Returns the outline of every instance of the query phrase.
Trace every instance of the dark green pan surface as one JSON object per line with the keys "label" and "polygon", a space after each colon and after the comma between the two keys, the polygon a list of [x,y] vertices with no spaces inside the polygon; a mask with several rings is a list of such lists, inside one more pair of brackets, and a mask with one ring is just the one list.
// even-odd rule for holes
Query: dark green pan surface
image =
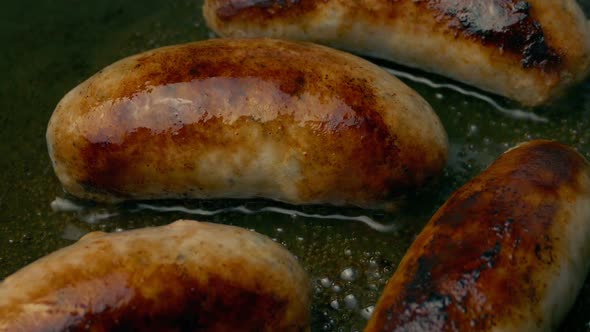
{"label": "dark green pan surface", "polygon": [[[375,304],[382,288],[415,236],[450,193],[486,167],[496,157],[513,144],[533,138],[554,139],[573,146],[590,159],[590,80],[583,83],[552,106],[535,110],[547,122],[538,122],[510,117],[484,101],[444,88],[434,88],[402,78],[428,100],[441,118],[449,134],[451,145],[450,162],[441,179],[421,192],[413,194],[396,214],[325,207],[293,207],[267,201],[154,202],[159,207],[179,206],[210,211],[243,205],[252,210],[271,206],[323,215],[338,214],[350,216],[365,215],[383,223],[396,225],[394,231],[378,231],[361,222],[286,215],[270,211],[251,214],[230,211],[210,216],[178,212],[158,212],[139,208],[135,203],[112,207],[86,205],[82,212],[54,212],[50,204],[58,197],[65,197],[51,167],[45,144],[46,125],[55,105],[66,92],[103,67],[125,56],[160,46],[208,38],[210,34],[200,17],[201,1],[175,0],[116,1],[24,0],[3,2],[0,12],[0,39],[4,45],[0,49],[0,188],[0,279],[46,254],[67,245],[85,233],[94,230],[114,230],[166,224],[178,218],[188,218],[232,224],[255,229],[284,243],[301,261],[312,276],[315,285],[313,331],[359,331],[364,327],[363,309]],[[590,278],[563,327],[561,331],[590,331]],[[380,64],[440,83],[452,83],[443,78],[387,64]],[[496,97],[494,101],[508,108],[518,106]],[[590,11],[590,0],[580,0],[588,15]],[[108,214],[115,214],[107,219],[96,220]]]}

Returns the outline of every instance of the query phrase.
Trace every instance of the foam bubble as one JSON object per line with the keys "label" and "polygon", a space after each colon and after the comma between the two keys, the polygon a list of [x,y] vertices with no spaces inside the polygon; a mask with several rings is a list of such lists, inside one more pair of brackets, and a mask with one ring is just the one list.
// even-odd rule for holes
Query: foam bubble
{"label": "foam bubble", "polygon": [[339,308],[339,302],[336,300],[334,300],[330,302],[330,307],[336,310],[340,309]]}
{"label": "foam bubble", "polygon": [[364,319],[369,320],[371,317],[374,310],[374,306],[369,306],[367,307],[362,309],[361,311],[361,315]]}
{"label": "foam bubble", "polygon": [[343,270],[340,275],[341,279],[345,280],[346,281],[354,281],[356,278],[356,272],[355,270],[351,268],[346,268],[348,269]]}
{"label": "foam bubble", "polygon": [[345,296],[344,300],[345,306],[349,309],[354,309],[358,306],[358,302],[355,296],[351,294],[349,294]]}
{"label": "foam bubble", "polygon": [[327,288],[331,286],[332,285],[332,281],[329,278],[325,277],[327,278],[323,278],[320,280],[320,284],[325,288]]}

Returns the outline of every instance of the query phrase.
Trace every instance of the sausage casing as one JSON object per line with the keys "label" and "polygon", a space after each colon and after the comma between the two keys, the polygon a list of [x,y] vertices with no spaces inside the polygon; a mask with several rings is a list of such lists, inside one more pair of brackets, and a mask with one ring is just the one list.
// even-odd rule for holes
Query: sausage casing
{"label": "sausage casing", "polygon": [[454,193],[432,218],[411,246],[381,296],[366,331],[554,331],[573,304],[590,266],[590,166],[585,159],[571,148],[550,141],[531,141],[508,151],[483,172]]}
{"label": "sausage casing", "polygon": [[90,233],[75,244],[55,252],[33,263],[5,279],[0,285],[0,331],[249,331],[309,331],[309,318],[311,286],[306,274],[293,256],[285,249],[268,238],[254,232],[235,227],[190,221],[178,221],[170,225],[110,234]]}
{"label": "sausage casing", "polygon": [[443,75],[516,100],[531,106],[539,105],[558,95],[567,87],[587,76],[590,66],[590,26],[576,0],[494,0],[482,1],[460,0],[268,0],[206,0],[202,9],[208,25],[219,35],[237,37],[271,37],[312,41],[363,54],[382,58]]}
{"label": "sausage casing", "polygon": [[66,191],[76,196],[99,201],[171,198],[235,198],[262,197],[300,204],[323,203],[376,206],[394,196],[423,183],[442,169],[447,158],[447,137],[439,119],[426,102],[411,89],[376,66],[357,57],[316,45],[273,40],[227,40],[214,40],[161,48],[124,59],[106,68],[68,93],[54,111],[47,130],[47,140],[54,169]]}

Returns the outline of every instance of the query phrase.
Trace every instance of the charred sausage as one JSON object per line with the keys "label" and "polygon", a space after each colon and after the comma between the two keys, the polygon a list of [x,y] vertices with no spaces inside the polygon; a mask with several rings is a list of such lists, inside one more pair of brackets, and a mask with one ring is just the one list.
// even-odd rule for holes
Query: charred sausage
{"label": "charred sausage", "polygon": [[551,331],[556,329],[576,298],[590,267],[590,164],[572,148],[550,141],[533,141],[521,145],[504,154],[486,170],[454,193],[432,218],[411,246],[382,294],[365,332],[383,331]]}

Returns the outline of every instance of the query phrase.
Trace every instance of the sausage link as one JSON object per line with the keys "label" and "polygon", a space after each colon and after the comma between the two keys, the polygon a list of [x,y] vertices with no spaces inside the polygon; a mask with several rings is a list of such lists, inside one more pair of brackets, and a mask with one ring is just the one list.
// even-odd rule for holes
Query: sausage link
{"label": "sausage link", "polygon": [[540,105],[561,94],[563,90],[587,77],[590,67],[590,27],[582,10],[575,0],[394,0],[264,0],[205,0],[203,11],[208,26],[219,35],[229,37],[274,37],[316,42],[362,54],[378,57],[443,75],[516,100],[530,106]]}
{"label": "sausage link", "polygon": [[78,197],[109,202],[134,199],[193,198],[237,198],[262,197],[298,204],[327,203],[379,207],[406,190],[418,186],[439,173],[446,161],[448,146],[446,134],[438,118],[427,103],[414,91],[378,67],[357,57],[316,45],[274,40],[213,40],[161,48],[124,59],[106,68],[68,93],[58,105],[51,118],[47,131],[47,142],[55,171],[66,191]]}
{"label": "sausage link", "polygon": [[452,194],[448,201],[438,210],[411,246],[384,290],[365,332],[382,331],[551,331],[556,329],[574,302],[590,268],[590,165],[582,156],[569,147],[551,141],[531,141],[508,151],[492,164],[489,168]]}
{"label": "sausage link", "polygon": [[33,263],[5,279],[0,285],[0,332],[69,331],[309,331],[311,285],[306,274],[296,260],[288,251],[268,238],[254,232],[235,227],[190,221],[178,221],[170,225],[109,234],[95,232],[87,235],[75,244],[57,251]]}

